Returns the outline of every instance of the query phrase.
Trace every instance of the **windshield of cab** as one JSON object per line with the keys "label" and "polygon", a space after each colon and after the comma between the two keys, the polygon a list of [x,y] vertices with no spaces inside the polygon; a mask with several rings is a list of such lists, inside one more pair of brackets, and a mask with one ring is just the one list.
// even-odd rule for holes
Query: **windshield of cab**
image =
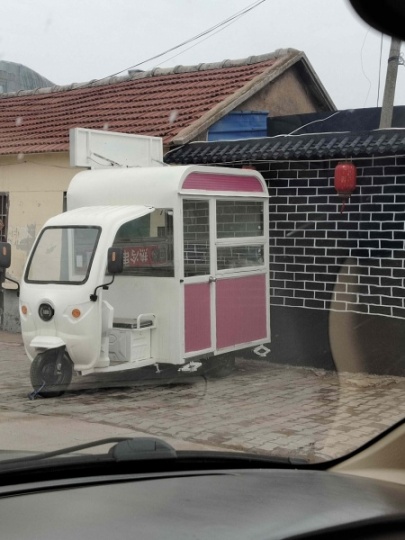
{"label": "windshield of cab", "polygon": [[25,281],[29,283],[50,283],[83,284],[88,278],[101,230],[99,227],[76,227],[50,227],[43,230],[33,251],[26,270]]}

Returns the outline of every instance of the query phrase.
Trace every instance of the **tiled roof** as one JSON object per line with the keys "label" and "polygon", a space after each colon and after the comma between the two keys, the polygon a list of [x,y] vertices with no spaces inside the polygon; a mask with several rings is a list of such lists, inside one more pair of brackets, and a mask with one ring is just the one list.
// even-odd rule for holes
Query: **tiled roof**
{"label": "tiled roof", "polygon": [[165,162],[171,164],[226,164],[242,162],[281,160],[301,160],[361,157],[381,155],[405,154],[405,128],[358,132],[328,133],[277,136],[272,138],[264,138],[229,141],[207,142],[197,142],[188,144],[173,150],[166,154]]}
{"label": "tiled roof", "polygon": [[155,69],[151,71],[131,74],[127,77],[113,78],[83,84],[26,91],[0,96],[0,154],[37,153],[64,151],[69,150],[69,129],[75,127],[98,129],[162,137],[166,144],[182,136],[186,142],[194,137],[193,128],[203,130],[205,122],[211,123],[228,112],[287,68],[306,57],[299,50],[288,49],[269,54],[236,61],[232,61],[188,67],[181,66],[171,69]]}

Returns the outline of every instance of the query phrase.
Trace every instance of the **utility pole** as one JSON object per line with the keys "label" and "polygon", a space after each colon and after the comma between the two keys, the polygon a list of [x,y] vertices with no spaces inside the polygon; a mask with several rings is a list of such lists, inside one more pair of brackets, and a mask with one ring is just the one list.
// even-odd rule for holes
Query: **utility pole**
{"label": "utility pole", "polygon": [[393,109],[397,76],[398,66],[401,60],[400,55],[401,41],[398,39],[393,37],[391,40],[391,44],[388,62],[384,93],[380,121],[380,129],[386,128],[390,128],[392,124]]}

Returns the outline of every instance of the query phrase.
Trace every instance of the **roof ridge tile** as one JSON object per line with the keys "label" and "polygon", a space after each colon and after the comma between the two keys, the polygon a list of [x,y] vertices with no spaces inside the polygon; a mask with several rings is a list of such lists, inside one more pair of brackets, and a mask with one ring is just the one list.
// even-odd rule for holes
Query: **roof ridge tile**
{"label": "roof ridge tile", "polygon": [[[332,160],[354,157],[367,157],[374,154],[385,155],[405,155],[405,128],[389,128],[368,131],[316,133],[296,135],[282,135],[252,139],[205,142],[195,141],[171,150],[165,156],[165,163],[170,164],[205,163],[210,165],[232,161],[255,161],[255,157],[260,156],[256,161],[289,160],[308,160],[317,159],[321,157]],[[238,159],[235,159],[234,153],[238,153]]]}
{"label": "roof ridge tile", "polygon": [[97,86],[107,86],[121,82],[125,82],[143,78],[170,75],[220,69],[251,65],[272,60],[276,60],[284,56],[293,55],[299,55],[303,52],[293,48],[280,48],[272,52],[238,59],[225,59],[221,61],[208,63],[201,63],[194,65],[179,65],[169,68],[165,68],[155,67],[147,71],[138,71],[132,72],[129,70],[128,74],[123,76],[115,75],[109,76],[99,79],[95,79],[81,83],[75,82],[65,85],[56,85],[48,87],[31,90],[25,90],[12,93],[6,93],[0,94],[0,99],[22,96],[26,96],[40,94],[45,94],[68,91],[79,89],[91,88]]}
{"label": "roof ridge tile", "polygon": [[116,75],[102,79],[95,79],[86,83],[73,83],[63,86],[53,86],[32,91],[22,91],[17,94],[0,94],[0,155],[14,153],[55,151],[57,141],[59,151],[69,151],[69,128],[77,126],[90,129],[106,129],[110,131],[162,137],[164,144],[183,142],[192,140],[220,118],[246,101],[298,62],[302,62],[303,69],[312,70],[306,65],[304,53],[293,49],[279,49],[274,52],[236,60],[229,59],[213,63],[202,63],[192,66],[179,65],[171,68],[156,67],[152,70],[131,72],[124,77]]}

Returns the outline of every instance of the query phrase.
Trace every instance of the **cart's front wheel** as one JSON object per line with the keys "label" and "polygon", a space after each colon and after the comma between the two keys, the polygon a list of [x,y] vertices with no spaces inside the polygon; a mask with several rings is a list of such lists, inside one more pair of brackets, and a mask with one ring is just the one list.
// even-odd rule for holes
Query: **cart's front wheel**
{"label": "cart's front wheel", "polygon": [[205,368],[204,372],[207,378],[221,378],[225,377],[229,375],[234,371],[236,362],[234,353],[224,355],[215,357],[211,357],[204,362]]}
{"label": "cart's front wheel", "polygon": [[72,379],[73,369],[72,362],[64,349],[51,349],[37,355],[32,362],[30,371],[31,383],[35,393],[45,398],[53,397],[57,397],[63,394],[67,389]]}

